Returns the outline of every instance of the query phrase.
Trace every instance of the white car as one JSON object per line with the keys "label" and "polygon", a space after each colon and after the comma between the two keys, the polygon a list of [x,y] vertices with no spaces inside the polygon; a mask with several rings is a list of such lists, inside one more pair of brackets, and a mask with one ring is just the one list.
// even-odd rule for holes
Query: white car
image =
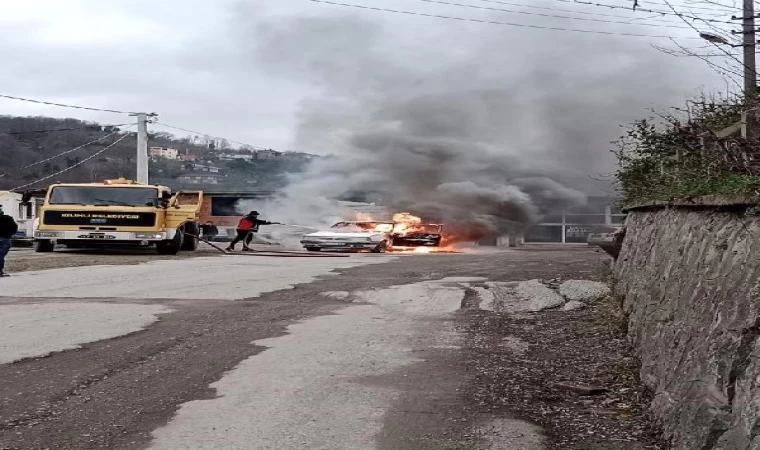
{"label": "white car", "polygon": [[610,228],[596,230],[592,232],[587,235],[587,243],[592,246],[598,246],[613,245],[615,237],[622,229],[622,227],[608,227]]}
{"label": "white car", "polygon": [[388,249],[394,225],[394,222],[373,222],[348,221],[335,223],[328,231],[321,231],[305,235],[300,242],[308,251],[333,250],[367,250],[377,253],[383,253]]}
{"label": "white car", "polygon": [[588,245],[600,247],[604,251],[614,258],[616,259],[620,252],[625,231],[625,227],[616,227],[603,230],[596,230],[596,232],[588,234],[587,241]]}

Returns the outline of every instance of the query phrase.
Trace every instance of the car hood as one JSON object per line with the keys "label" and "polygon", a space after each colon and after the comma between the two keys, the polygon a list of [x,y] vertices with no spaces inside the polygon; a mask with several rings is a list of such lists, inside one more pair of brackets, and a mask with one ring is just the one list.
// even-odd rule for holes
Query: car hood
{"label": "car hood", "polygon": [[368,238],[370,237],[385,234],[380,232],[341,232],[321,231],[319,232],[311,233],[304,236],[307,237],[314,237],[347,238]]}

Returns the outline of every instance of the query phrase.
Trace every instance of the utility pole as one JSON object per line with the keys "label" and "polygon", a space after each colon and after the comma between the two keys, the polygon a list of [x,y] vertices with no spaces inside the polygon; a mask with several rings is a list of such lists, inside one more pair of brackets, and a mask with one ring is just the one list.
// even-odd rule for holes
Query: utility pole
{"label": "utility pole", "polygon": [[[732,16],[732,20],[742,20],[742,32],[732,31],[732,35],[742,33],[742,44],[732,44],[725,38],[716,34],[704,32],[699,33],[700,37],[716,45],[729,45],[733,48],[738,47],[743,47],[743,60],[744,96],[744,106],[739,124],[742,138],[747,139],[753,139],[758,135],[757,104],[757,92],[756,37],[754,0],[743,0],[743,8],[741,17]],[[734,125],[721,131],[720,133],[733,132]],[[682,17],[686,24],[691,23]],[[727,54],[735,59],[734,55]]]}
{"label": "utility pole", "polygon": [[137,151],[136,162],[137,166],[136,173],[137,182],[145,184],[149,184],[148,142],[147,127],[148,113],[138,113],[132,115],[137,117]]}
{"label": "utility pole", "polygon": [[743,51],[744,98],[745,102],[745,107],[742,117],[742,137],[746,139],[752,139],[756,137],[758,131],[756,114],[757,100],[757,90],[756,47],[755,12],[754,7],[754,0],[743,0],[743,14],[742,19],[743,27],[742,31],[743,37],[742,43]]}
{"label": "utility pole", "polygon": [[743,53],[744,75],[744,82],[745,100],[749,106],[754,106],[757,88],[756,54],[755,56],[756,46],[755,15],[753,0],[743,0]]}

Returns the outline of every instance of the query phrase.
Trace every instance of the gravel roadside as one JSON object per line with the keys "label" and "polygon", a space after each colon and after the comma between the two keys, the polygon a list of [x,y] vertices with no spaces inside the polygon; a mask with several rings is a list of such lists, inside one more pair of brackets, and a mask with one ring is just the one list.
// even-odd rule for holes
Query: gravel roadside
{"label": "gravel roadside", "polygon": [[176,256],[159,255],[152,249],[78,250],[57,250],[52,253],[35,253],[31,248],[13,248],[6,259],[6,269],[9,274],[13,273],[74,267],[105,265],[133,265],[162,260],[179,260],[191,258],[222,256],[220,252],[208,247],[202,247],[194,252],[181,252]]}
{"label": "gravel roadside", "polygon": [[[607,297],[584,308],[572,311],[551,310],[530,314],[502,314],[473,310],[464,329],[469,337],[465,349],[474,372],[474,380],[468,394],[482,414],[519,417],[542,426],[548,435],[547,448],[554,450],[660,450],[669,448],[659,437],[659,430],[647,411],[652,396],[638,379],[639,364],[632,355],[624,330],[624,320],[614,299]],[[600,388],[593,394],[578,391],[588,388]]]}

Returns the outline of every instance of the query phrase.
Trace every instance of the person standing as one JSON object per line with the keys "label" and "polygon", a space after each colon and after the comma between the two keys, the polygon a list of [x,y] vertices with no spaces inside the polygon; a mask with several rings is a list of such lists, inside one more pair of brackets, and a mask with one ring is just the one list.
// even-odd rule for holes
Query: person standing
{"label": "person standing", "polygon": [[244,216],[239,222],[236,229],[237,235],[227,248],[226,251],[234,251],[235,245],[239,242],[243,242],[243,251],[252,251],[249,246],[249,244],[252,239],[247,239],[254,233],[258,233],[260,225],[269,225],[278,224],[278,222],[271,222],[259,219],[259,213],[256,211],[251,211],[248,215]]}
{"label": "person standing", "polygon": [[4,270],[5,266],[5,260],[11,248],[11,238],[18,232],[18,226],[13,218],[5,214],[0,206],[0,277],[8,277]]}
{"label": "person standing", "polygon": [[208,221],[203,225],[201,227],[202,233],[202,237],[208,241],[213,241],[217,237],[219,232],[217,227],[212,221]]}

